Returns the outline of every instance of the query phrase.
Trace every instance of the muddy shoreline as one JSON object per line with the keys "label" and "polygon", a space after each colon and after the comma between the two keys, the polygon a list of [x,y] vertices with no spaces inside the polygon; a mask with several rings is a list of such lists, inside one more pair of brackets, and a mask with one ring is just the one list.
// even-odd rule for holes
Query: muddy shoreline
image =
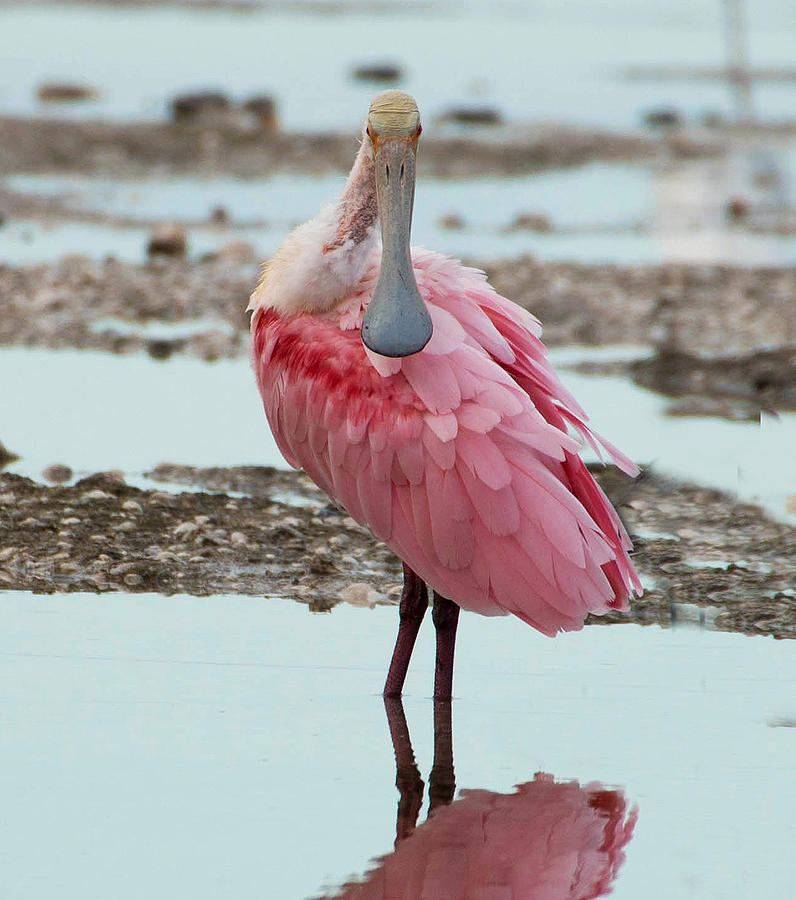
{"label": "muddy shoreline", "polygon": [[[664,264],[631,266],[546,262],[527,256],[490,263],[466,261],[485,270],[495,290],[533,312],[544,325],[544,340],[549,346],[629,344],[664,348],[704,359],[728,358],[796,346],[796,269],[736,268],[719,265]],[[0,265],[0,291],[5,307],[0,322],[0,346],[100,349],[121,353],[146,349],[146,338],[114,332],[112,325],[97,331],[97,323],[112,318],[137,326],[151,322],[190,323],[196,320],[218,321],[226,335],[216,355],[228,357],[246,354],[247,300],[258,279],[259,260],[242,246],[195,262],[165,259],[139,265],[110,259],[97,263],[79,255],[32,266]],[[174,347],[174,353],[203,354],[190,340]]]}
{"label": "muddy shoreline", "polygon": [[[670,411],[684,415],[715,415],[738,420],[754,420],[763,412],[796,410],[796,269],[735,269],[724,266],[663,265],[627,266],[542,262],[530,257],[484,265],[494,288],[532,311],[543,322],[545,342],[550,346],[626,344],[654,350],[653,355],[630,362],[582,364],[579,369],[632,377],[637,383],[677,398]],[[166,260],[140,265],[72,257],[50,264],[22,267],[0,266],[0,294],[5,302],[0,324],[0,346],[90,349],[122,354],[145,352],[158,359],[184,354],[208,361],[245,356],[248,352],[248,297],[257,279],[258,261],[244,248],[198,262]],[[148,337],[144,328],[151,323],[168,323],[170,337]]]}
{"label": "muddy shoreline", "polygon": [[[238,177],[266,177],[279,173],[301,173],[348,172],[357,148],[356,132],[307,134],[244,127],[233,123],[115,122],[0,116],[0,175],[23,173],[77,173],[124,179],[176,175],[228,175]],[[419,176],[455,178],[517,175],[580,165],[595,161],[643,160],[667,154],[676,158],[712,157],[726,151],[725,140],[702,131],[683,131],[667,136],[652,136],[643,132],[622,133],[554,124],[507,126],[481,134],[424,137],[422,152],[417,159]]]}
{"label": "muddy shoreline", "polygon": [[[13,474],[0,474],[0,589],[50,593],[60,591],[189,593],[202,596],[221,593],[287,597],[322,612],[345,600],[357,605],[396,604],[400,589],[400,564],[390,550],[327,499],[303,474],[260,467],[206,469],[163,464],[149,475],[161,481],[193,488],[182,493],[128,486],[118,473],[93,474],[71,486],[47,487]],[[612,468],[595,471],[620,512],[636,545],[634,560],[648,588],[630,613],[591,619],[592,623],[625,622],[669,624],[679,620],[700,620],[716,629],[796,639],[796,560],[787,548],[796,543],[796,528],[768,520],[756,506],[738,504],[721,492],[667,481],[648,471],[633,483]]]}

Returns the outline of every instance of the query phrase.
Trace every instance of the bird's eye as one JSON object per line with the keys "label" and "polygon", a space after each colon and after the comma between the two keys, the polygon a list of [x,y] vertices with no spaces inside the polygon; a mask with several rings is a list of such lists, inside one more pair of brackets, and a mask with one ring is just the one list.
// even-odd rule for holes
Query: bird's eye
{"label": "bird's eye", "polygon": [[416,133],[419,137],[422,132],[422,124],[418,123],[418,124]]}
{"label": "bird's eye", "polygon": [[368,137],[372,140],[373,140],[373,134],[370,125],[368,125],[366,129],[366,133]]}

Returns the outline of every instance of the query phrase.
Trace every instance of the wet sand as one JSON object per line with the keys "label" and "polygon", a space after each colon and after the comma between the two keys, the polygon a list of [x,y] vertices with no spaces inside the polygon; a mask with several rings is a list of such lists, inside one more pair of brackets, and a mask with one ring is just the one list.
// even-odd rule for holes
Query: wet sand
{"label": "wet sand", "polygon": [[[334,505],[303,474],[259,467],[202,469],[163,464],[149,474],[158,481],[202,489],[179,493],[131,487],[117,473],[94,474],[70,486],[46,487],[16,475],[0,475],[0,531],[4,536],[0,559],[0,589],[48,593],[66,591],[188,593],[201,596],[225,593],[287,597],[324,612],[343,600],[359,605],[397,604],[400,588],[400,564],[389,549]],[[648,472],[632,482],[612,468],[593,468],[624,520],[637,548],[634,559],[647,588],[628,615],[616,614],[591,621],[666,624],[681,618],[702,620],[716,629],[796,638],[796,560],[790,550],[796,542],[796,528],[767,519],[756,506],[738,504],[722,492],[671,482]]]}

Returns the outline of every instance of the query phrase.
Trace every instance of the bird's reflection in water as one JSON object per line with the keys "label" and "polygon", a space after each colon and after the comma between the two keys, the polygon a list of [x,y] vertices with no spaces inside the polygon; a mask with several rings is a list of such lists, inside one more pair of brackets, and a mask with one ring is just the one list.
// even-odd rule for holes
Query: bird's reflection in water
{"label": "bird's reflection in water", "polygon": [[509,795],[483,790],[466,790],[456,802],[451,802],[455,791],[450,702],[436,701],[434,716],[434,759],[429,786],[429,819],[416,827],[425,788],[413,754],[401,700],[385,700],[396,760],[399,798],[395,851],[377,860],[375,867],[363,880],[346,884],[326,900],[345,900],[588,900],[608,893],[624,860],[624,849],[632,835],[637,810],[628,810],[623,792],[594,783],[581,786],[576,782],[557,783],[551,775],[539,774]]}

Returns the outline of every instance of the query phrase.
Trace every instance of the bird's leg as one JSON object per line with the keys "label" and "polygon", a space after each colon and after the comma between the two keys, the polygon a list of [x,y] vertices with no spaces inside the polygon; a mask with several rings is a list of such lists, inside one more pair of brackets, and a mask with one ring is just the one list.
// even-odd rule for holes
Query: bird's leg
{"label": "bird's leg", "polygon": [[400,697],[414,646],[421,623],[428,606],[428,597],[426,584],[404,563],[404,583],[399,610],[400,623],[392,658],[383,693],[383,697]]}
{"label": "bird's leg", "polygon": [[423,800],[424,784],[415,760],[403,707],[400,697],[385,697],[384,701],[396,762],[396,786],[399,792],[395,846],[414,832]]}
{"label": "bird's leg", "polygon": [[452,802],[456,786],[454,768],[452,741],[452,704],[450,700],[434,699],[434,757],[429,784],[429,816],[438,807],[450,804]]}
{"label": "bird's leg", "polygon": [[435,700],[450,700],[452,696],[455,643],[459,612],[459,606],[452,601],[434,592],[433,610],[432,614],[436,632],[436,660],[434,696]]}

